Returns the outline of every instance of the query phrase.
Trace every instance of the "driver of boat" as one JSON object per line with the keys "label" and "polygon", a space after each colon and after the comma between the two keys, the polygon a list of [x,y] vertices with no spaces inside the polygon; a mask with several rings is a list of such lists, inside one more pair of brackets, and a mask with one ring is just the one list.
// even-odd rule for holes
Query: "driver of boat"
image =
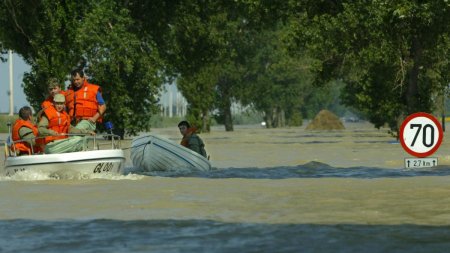
{"label": "driver of boat", "polygon": [[196,133],[197,129],[195,127],[191,127],[189,123],[186,121],[181,121],[178,125],[179,130],[180,132],[183,136],[182,140],[180,144],[183,146],[188,148],[196,152],[205,157],[207,157],[205,146],[202,140]]}
{"label": "driver of boat", "polygon": [[[84,137],[75,135],[93,135],[96,133],[89,130],[84,130],[76,128],[70,125],[70,117],[65,110],[65,96],[61,94],[56,94],[53,99],[53,104],[45,109],[41,118],[38,124],[38,129],[39,135],[45,137],[45,153],[51,154],[54,153],[61,153],[82,151],[84,144]],[[73,136],[68,137],[71,134],[76,134]]]}
{"label": "driver of boat", "polygon": [[[33,116],[32,109],[28,106],[23,106],[19,111],[19,118],[15,122],[12,129],[12,139],[15,143],[11,146],[11,150],[16,152],[20,155],[26,154],[30,155],[34,153],[38,153],[42,151],[42,145],[36,143],[36,138],[38,135],[38,130],[33,121]],[[17,142],[21,140],[23,142]]]}
{"label": "driver of boat", "polygon": [[77,128],[95,131],[97,122],[101,123],[106,110],[106,104],[102,96],[102,90],[100,86],[89,83],[82,69],[78,68],[71,72],[72,83],[69,86],[66,92],[66,103],[69,114]]}

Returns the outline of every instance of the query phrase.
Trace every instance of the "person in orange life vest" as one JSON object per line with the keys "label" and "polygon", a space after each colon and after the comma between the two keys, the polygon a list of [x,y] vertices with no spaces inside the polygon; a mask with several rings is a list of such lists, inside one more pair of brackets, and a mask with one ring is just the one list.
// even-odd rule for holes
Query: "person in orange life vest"
{"label": "person in orange life vest", "polygon": [[61,94],[56,94],[53,99],[54,100],[53,105],[46,108],[43,113],[38,125],[38,131],[40,136],[44,136],[46,145],[45,149],[45,153],[61,153],[81,151],[83,148],[83,138],[79,136],[72,136],[68,138],[68,133],[75,134],[96,134],[89,130],[80,130],[70,125],[70,117],[65,110],[65,96]]}
{"label": "person in orange life vest", "polygon": [[56,94],[63,94],[64,96],[66,95],[64,90],[61,89],[61,85],[60,84],[56,78],[50,78],[48,82],[48,88],[49,94],[47,98],[41,103],[41,109],[45,109],[45,108],[53,105],[53,99]]}
{"label": "person in orange life vest", "polygon": [[14,142],[22,140],[21,142],[18,142],[11,146],[11,150],[16,152],[20,155],[25,154],[29,154],[42,152],[42,147],[39,143],[36,143],[36,138],[38,135],[38,131],[37,127],[33,124],[32,115],[32,109],[28,106],[23,106],[19,111],[19,118],[15,122],[12,129],[12,139]]}
{"label": "person in orange life vest", "polygon": [[77,128],[95,131],[96,127],[96,122],[101,122],[103,116],[106,110],[106,105],[101,93],[101,88],[96,85],[88,83],[82,69],[76,69],[71,72],[72,83],[66,92],[66,97],[69,115],[75,120]]}
{"label": "person in orange life vest", "polygon": [[186,121],[181,121],[178,125],[180,132],[183,136],[183,137],[180,144],[196,152],[205,157],[207,157],[207,155],[204,146],[205,146],[202,140],[196,133],[197,129],[195,127],[191,127],[189,123]]}
{"label": "person in orange life vest", "polygon": [[61,86],[56,78],[50,78],[48,82],[48,90],[49,94],[45,100],[41,103],[41,110],[38,112],[37,117],[39,121],[41,117],[43,112],[47,107],[52,106],[53,106],[53,99],[56,94],[61,94],[65,95],[65,91],[61,89]]}

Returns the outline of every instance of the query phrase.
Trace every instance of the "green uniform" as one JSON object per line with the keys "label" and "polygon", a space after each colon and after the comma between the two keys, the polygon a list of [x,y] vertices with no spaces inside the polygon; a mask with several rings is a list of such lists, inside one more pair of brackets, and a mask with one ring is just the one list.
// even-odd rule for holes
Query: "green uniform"
{"label": "green uniform", "polygon": [[84,138],[80,136],[70,136],[70,137],[63,139],[53,141],[45,145],[45,153],[48,154],[62,153],[75,152],[81,151],[83,150],[84,142]]}
{"label": "green uniform", "polygon": [[[81,136],[71,136],[65,139],[57,140],[53,141],[46,144],[45,149],[45,153],[51,154],[56,153],[62,153],[82,151],[85,144],[85,138]],[[48,129],[49,122],[47,117],[43,116],[40,121],[38,125],[39,136],[49,136],[56,135],[58,134],[55,130]],[[85,130],[76,128],[77,127],[70,126],[69,133],[72,134],[89,134],[90,132],[89,130]]]}
{"label": "green uniform", "polygon": [[19,130],[19,136],[21,140],[26,140],[31,146],[35,146],[36,145],[35,140],[36,136],[34,135],[33,130],[27,127],[21,127]]}
{"label": "green uniform", "polygon": [[207,157],[206,151],[204,147],[206,147],[205,146],[202,140],[197,134],[193,133],[193,134],[189,136],[188,143],[188,148],[200,154],[205,157]]}
{"label": "green uniform", "polygon": [[80,129],[85,130],[95,131],[96,129],[96,123],[92,123],[91,121],[87,120],[81,120],[76,126],[76,128]]}

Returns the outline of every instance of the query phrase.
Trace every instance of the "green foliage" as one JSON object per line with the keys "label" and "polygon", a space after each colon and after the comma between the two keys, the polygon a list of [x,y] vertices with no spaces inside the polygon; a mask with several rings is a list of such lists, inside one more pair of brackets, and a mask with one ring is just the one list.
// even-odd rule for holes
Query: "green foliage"
{"label": "green foliage", "polygon": [[247,110],[247,111],[237,114],[233,114],[233,123],[237,125],[241,125],[260,124],[263,120],[263,116],[265,116],[261,113],[253,110]]}
{"label": "green foliage", "polygon": [[3,114],[0,114],[0,133],[8,133],[8,129],[9,131],[7,124],[9,123],[14,124],[15,121],[18,117],[18,115],[11,116]]}
{"label": "green foliage", "polygon": [[47,94],[46,83],[50,77],[56,77],[62,82],[67,81],[69,72],[75,67],[84,67],[91,83],[101,85],[107,105],[105,119],[113,122],[116,128],[126,130],[128,134],[134,134],[159,124],[157,98],[162,83],[174,79],[189,105],[187,119],[204,131],[208,131],[213,117],[225,124],[227,130],[232,130],[233,122],[242,123],[244,116],[231,115],[231,105],[236,102],[251,107],[264,116],[270,127],[289,125],[302,125],[302,118],[312,118],[319,110],[328,109],[342,116],[348,109],[342,103],[366,115],[377,127],[388,123],[394,128],[401,116],[417,110],[426,111],[435,110],[436,101],[447,93],[450,81],[449,48],[449,4],[445,1],[327,1],[323,0],[287,1],[265,1],[247,0],[225,1],[199,0],[125,1],[102,0],[98,1],[40,1],[20,0],[0,2],[0,51],[11,49],[20,54],[31,67],[31,71],[25,74],[23,85],[27,98],[36,109]]}
{"label": "green foliage", "polygon": [[62,83],[70,69],[77,61],[77,47],[72,43],[77,25],[77,15],[82,9],[83,4],[81,1],[79,7],[69,2],[47,1],[3,1],[0,5],[0,39],[5,47],[11,49],[21,55],[27,63],[32,67],[30,73],[25,73],[23,87],[28,100],[33,107],[38,110],[41,103],[47,95],[47,80],[52,77],[57,77]]}
{"label": "green foliage", "polygon": [[300,112],[296,111],[295,113],[294,111],[288,121],[288,125],[291,126],[302,126],[303,124],[303,120]]}
{"label": "green foliage", "polygon": [[245,63],[246,53],[250,51],[248,42],[251,38],[248,19],[244,16],[238,14],[243,11],[232,4],[224,2],[210,1],[206,4],[202,1],[194,1],[181,4],[176,9],[176,13],[172,29],[176,53],[173,62],[180,74],[180,80],[178,80],[178,86],[190,105],[188,112],[193,121],[201,123],[203,130],[208,129],[204,122],[209,122],[209,112],[216,108],[226,124],[231,124],[230,106],[236,95],[236,86],[240,85],[243,73],[241,66]]}
{"label": "green foliage", "polygon": [[367,1],[359,0],[334,2],[318,1],[291,2],[293,12],[290,14],[291,45],[294,50],[303,52],[306,48],[308,53],[318,60],[314,66],[316,84],[325,83],[329,80],[339,79],[347,84],[342,98],[345,103],[363,111],[377,127],[388,123],[396,131],[400,118],[412,112],[421,111],[433,111],[435,95],[448,85],[448,41],[450,29],[448,25],[450,18],[450,4],[446,1]]}
{"label": "green foliage", "polygon": [[164,117],[158,114],[156,114],[150,118],[150,126],[153,128],[160,128],[175,127],[177,126],[179,122],[183,120],[181,117],[171,117],[173,118],[168,117]]}
{"label": "green foliage", "polygon": [[134,22],[131,18],[127,9],[119,5],[114,1],[101,1],[92,6],[78,29],[76,40],[83,49],[83,55],[85,59],[87,73],[92,76],[91,81],[100,85],[103,89],[104,98],[108,101],[105,119],[113,121],[117,128],[125,129],[130,135],[142,130],[149,130],[149,118],[157,112],[156,97],[159,87],[163,81],[158,72],[163,69],[155,46],[149,41],[142,41],[136,30]]}
{"label": "green foliage", "polygon": [[31,66],[31,71],[24,76],[24,90],[27,98],[34,108],[38,109],[40,104],[47,95],[47,80],[52,77],[57,77],[61,82],[66,81],[71,70],[76,67],[84,67],[91,82],[95,83],[101,86],[103,90],[103,95],[107,103],[106,120],[111,120],[117,129],[125,129],[130,134],[135,134],[139,131],[149,129],[149,119],[156,110],[156,99],[158,92],[158,88],[162,82],[164,69],[161,62],[158,50],[152,40],[141,33],[137,22],[130,17],[130,12],[124,4],[113,0],[89,1],[24,1],[5,1],[0,4],[0,40],[5,47],[12,49],[24,57],[25,61]]}
{"label": "green foliage", "polygon": [[270,127],[280,127],[286,125],[282,118],[286,117],[287,122],[291,122],[291,117],[296,117],[295,115],[305,104],[305,98],[312,93],[311,78],[308,68],[309,59],[307,57],[295,58],[288,54],[286,49],[280,40],[285,36],[284,26],[280,25],[276,30],[267,30],[258,36],[258,44],[261,45],[252,59],[249,69],[250,73],[246,87],[243,87],[243,91],[239,97],[244,104],[251,104],[258,110],[265,112],[266,121]]}
{"label": "green foliage", "polygon": [[[184,96],[189,103],[187,110],[189,123],[190,122],[201,130],[209,131],[209,112],[213,105],[214,101],[214,87],[217,82],[215,72],[216,71],[215,66],[206,66],[196,73],[191,75],[185,75],[177,80],[177,85]],[[204,125],[204,121],[206,121],[206,125]]]}
{"label": "green foliage", "polygon": [[345,83],[337,81],[332,81],[320,86],[315,86],[311,88],[312,92],[309,93],[305,98],[305,105],[301,109],[303,117],[311,119],[314,118],[317,113],[324,109],[334,112],[336,115],[343,116],[350,108],[342,105],[342,89],[346,87]]}

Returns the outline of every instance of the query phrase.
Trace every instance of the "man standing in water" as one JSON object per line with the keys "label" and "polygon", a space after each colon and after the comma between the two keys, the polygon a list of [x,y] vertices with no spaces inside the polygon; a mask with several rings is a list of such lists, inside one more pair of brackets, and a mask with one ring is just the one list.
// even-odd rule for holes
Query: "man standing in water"
{"label": "man standing in water", "polygon": [[77,128],[95,131],[96,127],[96,122],[101,122],[104,114],[106,110],[106,106],[101,93],[101,88],[97,85],[88,83],[85,77],[83,70],[79,69],[76,69],[71,72],[72,83],[66,92],[66,97],[69,115],[75,122]]}
{"label": "man standing in water", "polygon": [[206,158],[207,156],[204,146],[205,146],[202,140],[196,133],[197,129],[195,127],[191,127],[189,123],[186,121],[181,121],[178,125],[180,132],[183,136],[182,140],[180,144],[198,153]]}

